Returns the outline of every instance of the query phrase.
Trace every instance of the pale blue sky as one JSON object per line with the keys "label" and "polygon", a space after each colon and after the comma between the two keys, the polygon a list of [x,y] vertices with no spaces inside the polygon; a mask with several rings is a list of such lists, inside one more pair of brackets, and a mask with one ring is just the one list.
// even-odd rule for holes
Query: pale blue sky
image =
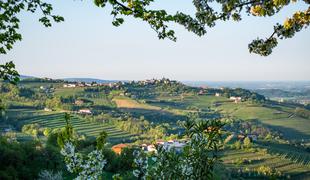
{"label": "pale blue sky", "polygon": [[[146,23],[128,17],[126,23],[119,28],[112,26],[109,8],[101,9],[94,6],[91,1],[53,0],[55,12],[65,17],[65,22],[55,25],[51,28],[45,28],[37,22],[38,16],[25,13],[20,17],[22,21],[20,30],[23,35],[23,41],[16,44],[14,48],[4,59],[14,61],[21,74],[43,77],[61,78],[66,77],[88,77],[105,79],[136,80],[141,79],[166,77],[179,80],[235,81],[280,80],[310,80],[310,74],[309,70],[310,64],[310,28],[306,29],[296,35],[293,39],[283,40],[269,57],[263,57],[248,53],[247,44],[257,37],[266,37],[270,35],[276,22],[282,23],[294,10],[307,7],[302,4],[295,4],[291,6],[272,18],[248,17],[244,15],[244,20],[238,23],[234,22],[219,23],[214,28],[209,30],[206,36],[199,38],[178,25],[174,25],[178,39],[177,43],[166,40],[158,40],[157,36]],[[192,1],[178,0],[160,0],[156,5],[166,7],[172,12],[179,10],[193,13]]]}

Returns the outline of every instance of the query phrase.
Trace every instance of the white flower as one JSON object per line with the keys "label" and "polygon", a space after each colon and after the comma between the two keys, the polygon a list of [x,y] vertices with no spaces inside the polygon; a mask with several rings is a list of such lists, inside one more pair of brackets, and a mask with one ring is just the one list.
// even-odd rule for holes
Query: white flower
{"label": "white flower", "polygon": [[86,160],[84,159],[83,158],[82,154],[78,153],[75,152],[75,148],[73,144],[70,142],[66,142],[66,143],[61,151],[61,153],[65,158],[66,166],[68,171],[73,173],[74,172],[79,174],[76,178],[77,180],[82,179],[90,179],[88,180],[97,179],[101,174],[102,170],[107,162],[104,158],[103,153],[102,155],[101,151],[95,150],[89,153]]}

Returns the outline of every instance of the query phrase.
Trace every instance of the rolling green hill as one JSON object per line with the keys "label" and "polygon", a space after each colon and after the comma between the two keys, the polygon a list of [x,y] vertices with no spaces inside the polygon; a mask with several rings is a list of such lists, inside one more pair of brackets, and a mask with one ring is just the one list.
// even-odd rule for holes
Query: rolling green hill
{"label": "rolling green hill", "polygon": [[[5,99],[7,110],[0,122],[0,133],[13,125],[18,140],[29,141],[32,137],[21,132],[22,125],[37,123],[44,128],[61,128],[65,126],[64,113],[69,112],[72,116],[72,125],[78,133],[91,137],[95,137],[104,130],[108,133],[108,142],[115,144],[126,142],[134,142],[135,144],[150,143],[162,138],[177,138],[183,130],[178,123],[186,119],[189,113],[196,113],[201,119],[212,119],[223,118],[228,123],[224,127],[227,134],[244,135],[251,133],[257,133],[258,139],[253,142],[253,149],[234,149],[229,146],[224,148],[221,153],[223,162],[233,177],[253,178],[252,173],[260,168],[268,167],[275,171],[283,173],[283,178],[302,179],[310,178],[310,124],[309,111],[301,105],[283,103],[267,100],[262,96],[243,89],[206,89],[189,87],[177,82],[162,79],[158,80],[123,83],[118,83],[114,86],[65,88],[62,86],[63,82],[22,82],[18,89],[11,86],[0,88],[1,92],[0,97]],[[233,101],[228,98],[233,95],[242,97],[242,101]],[[88,109],[92,114],[82,115],[77,112],[82,109]],[[48,91],[42,90],[41,86],[48,87]],[[47,112],[42,110],[48,106]],[[234,139],[232,143],[239,141],[243,141]],[[32,96],[27,96],[28,90]]]}

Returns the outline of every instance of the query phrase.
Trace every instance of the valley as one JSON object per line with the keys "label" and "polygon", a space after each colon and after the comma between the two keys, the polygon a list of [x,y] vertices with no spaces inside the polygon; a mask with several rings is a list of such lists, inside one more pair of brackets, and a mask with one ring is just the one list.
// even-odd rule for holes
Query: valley
{"label": "valley", "polygon": [[[71,123],[80,138],[91,142],[104,130],[107,134],[108,147],[123,143],[137,147],[143,144],[152,144],[160,139],[167,140],[174,140],[180,138],[184,131],[179,123],[187,120],[190,115],[206,120],[219,119],[225,123],[223,130],[223,140],[225,140],[220,151],[221,160],[225,168],[218,170],[228,173],[230,178],[253,178],[262,177],[261,171],[266,171],[268,175],[283,178],[292,178],[305,179],[310,178],[310,110],[305,106],[298,104],[272,101],[257,93],[242,88],[205,88],[188,86],[176,81],[165,79],[140,81],[108,83],[99,84],[95,83],[66,82],[61,80],[43,79],[24,79],[16,86],[1,82],[1,100],[7,109],[2,114],[0,124],[0,131],[3,135],[16,141],[25,142],[34,140],[46,142],[48,138],[47,132],[51,133],[66,126],[65,113],[69,113],[71,117]],[[240,136],[251,137],[251,145],[245,145],[244,139]],[[32,125],[33,129],[27,132],[25,125]]]}

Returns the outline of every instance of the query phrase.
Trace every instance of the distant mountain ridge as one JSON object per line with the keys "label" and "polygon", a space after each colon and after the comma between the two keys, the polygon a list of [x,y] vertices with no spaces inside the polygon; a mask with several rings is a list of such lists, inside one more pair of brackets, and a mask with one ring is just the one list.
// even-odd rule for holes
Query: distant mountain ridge
{"label": "distant mountain ridge", "polygon": [[[118,82],[121,80],[107,80],[92,78],[57,78],[57,79],[66,81],[71,82],[82,82],[89,83],[93,82],[102,83],[109,83]],[[42,77],[38,77],[27,75],[20,75],[20,79],[22,80],[29,79],[45,79]]]}
{"label": "distant mountain ridge", "polygon": [[296,92],[300,91],[309,90],[310,88],[310,81],[183,81],[186,85],[195,86],[206,86],[216,88],[226,87],[233,88],[242,88],[252,90],[262,89],[260,90],[269,89],[280,89],[286,91],[296,91]]}
{"label": "distant mountain ridge", "polygon": [[35,78],[37,77],[25,75],[20,75],[20,79],[26,79]]}
{"label": "distant mountain ridge", "polygon": [[91,78],[63,78],[61,79],[66,81],[73,82],[84,82],[89,83],[93,82],[100,83],[110,83],[119,82],[119,80],[106,80]]}

